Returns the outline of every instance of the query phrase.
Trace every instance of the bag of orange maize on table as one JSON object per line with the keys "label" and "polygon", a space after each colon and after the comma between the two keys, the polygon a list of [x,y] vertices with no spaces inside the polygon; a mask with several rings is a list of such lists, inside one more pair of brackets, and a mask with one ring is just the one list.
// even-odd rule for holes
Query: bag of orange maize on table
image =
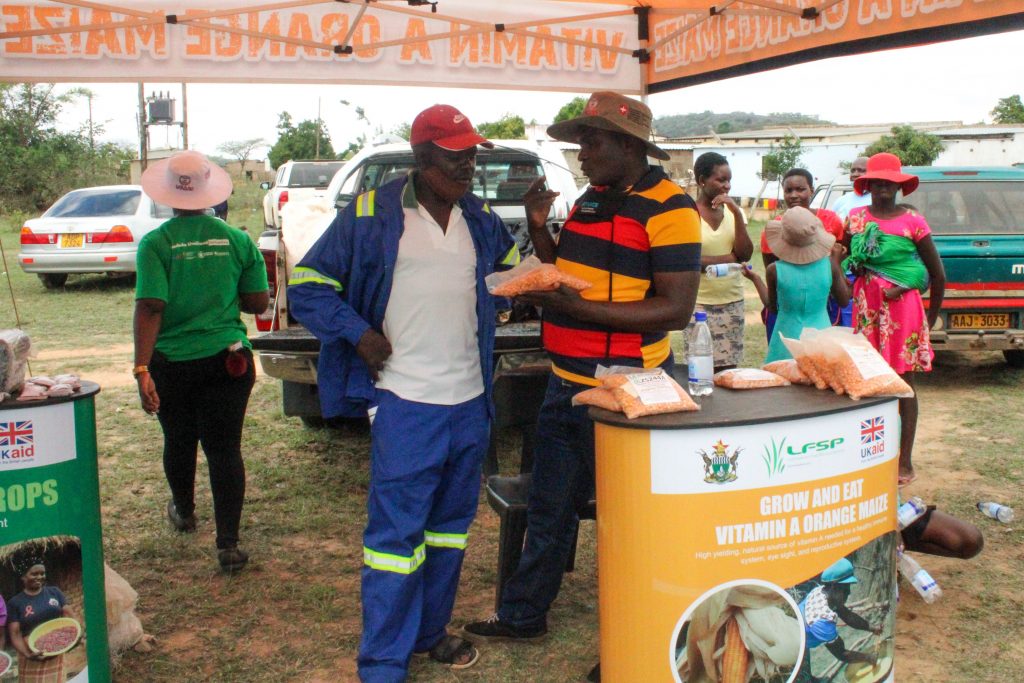
{"label": "bag of orange maize on table", "polygon": [[864,397],[889,396],[901,398],[913,397],[914,391],[891,367],[866,338],[859,334],[845,335],[834,334],[821,336],[819,343],[829,377],[830,384],[837,385],[842,389],[836,393],[847,393],[854,401]]}
{"label": "bag of orange maize on table", "polygon": [[603,387],[610,390],[622,408],[622,412],[630,419],[642,416],[687,411],[696,411],[701,409],[680,385],[661,368],[637,372],[608,374],[601,377]]}
{"label": "bag of orange maize on table", "polygon": [[795,359],[785,359],[765,364],[762,369],[775,374],[787,380],[792,384],[807,385],[814,385],[814,381],[807,376],[800,368]]}

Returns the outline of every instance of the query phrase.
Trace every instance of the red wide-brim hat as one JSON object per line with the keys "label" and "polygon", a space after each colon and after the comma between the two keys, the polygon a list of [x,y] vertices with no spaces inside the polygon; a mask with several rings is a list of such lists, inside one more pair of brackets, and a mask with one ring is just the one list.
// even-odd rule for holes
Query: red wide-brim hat
{"label": "red wide-brim hat", "polygon": [[855,192],[859,195],[867,194],[868,182],[873,179],[878,179],[893,182],[901,186],[902,194],[905,196],[913,192],[919,186],[919,178],[914,175],[903,173],[901,162],[898,156],[890,153],[878,153],[868,159],[866,172],[854,181]]}

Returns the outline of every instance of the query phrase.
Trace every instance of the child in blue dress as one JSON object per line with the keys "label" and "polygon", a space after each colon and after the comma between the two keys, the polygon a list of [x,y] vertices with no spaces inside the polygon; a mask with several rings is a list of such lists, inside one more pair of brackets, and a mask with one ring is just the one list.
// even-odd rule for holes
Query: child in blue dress
{"label": "child in blue dress", "polygon": [[766,308],[778,316],[769,345],[765,363],[792,358],[779,337],[798,338],[804,328],[824,329],[832,326],[827,311],[827,302],[830,294],[842,307],[850,300],[849,286],[841,265],[843,248],[832,235],[826,232],[820,220],[809,210],[799,206],[788,209],[779,220],[770,221],[765,228],[766,240],[778,260],[767,267],[765,273],[767,284],[759,283],[760,276],[744,273],[753,281]]}

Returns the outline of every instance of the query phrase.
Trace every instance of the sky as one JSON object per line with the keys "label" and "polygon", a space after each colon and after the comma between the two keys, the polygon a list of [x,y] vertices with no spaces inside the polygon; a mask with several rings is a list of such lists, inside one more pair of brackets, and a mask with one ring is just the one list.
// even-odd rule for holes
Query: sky
{"label": "sky", "polygon": [[[812,115],[841,124],[961,121],[967,124],[991,123],[990,112],[1000,98],[1024,93],[1024,60],[1018,59],[1024,30],[950,42],[818,61],[649,96],[648,103],[656,117],[705,111],[794,112]],[[516,113],[529,122],[549,123],[562,105],[581,93],[526,92],[491,90],[335,85],[191,84],[187,86],[189,147],[212,155],[223,142],[262,138],[272,145],[280,112],[288,111],[294,123],[317,118],[318,108],[336,149],[343,149],[361,134],[372,136],[376,127],[386,131],[409,121],[421,110],[435,103],[453,104],[475,122],[494,121],[507,113]],[[106,129],[101,139],[126,143],[137,149],[137,84],[91,83],[93,121]],[[180,128],[157,126],[151,128],[150,148],[180,147]],[[73,129],[88,119],[89,104],[85,99],[66,108],[60,126]],[[177,118],[181,118],[181,84],[145,83],[145,94],[167,92],[177,100]],[[370,124],[357,120],[355,106],[363,107]],[[264,158],[267,148],[262,148],[250,158]]]}

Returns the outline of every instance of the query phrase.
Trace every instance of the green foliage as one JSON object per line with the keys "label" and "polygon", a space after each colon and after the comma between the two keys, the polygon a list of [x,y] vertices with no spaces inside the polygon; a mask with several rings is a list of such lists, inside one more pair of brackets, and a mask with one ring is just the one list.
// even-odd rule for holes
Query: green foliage
{"label": "green foliage", "polygon": [[56,121],[64,106],[80,96],[89,96],[87,91],[75,90],[62,94],[55,93],[53,84],[0,84],[0,155],[5,161],[0,167],[0,210],[38,212],[67,192],[78,187],[129,182],[129,161],[134,157],[133,151],[111,143],[94,144],[95,136],[102,133],[102,126],[86,123],[76,132],[61,132],[56,129]]}
{"label": "green foliage", "polygon": [[723,121],[715,128],[715,132],[719,134],[724,134],[728,133],[733,132],[733,124],[729,121]]}
{"label": "green foliage", "polygon": [[787,134],[778,148],[773,143],[768,151],[762,158],[762,170],[758,175],[763,180],[778,180],[788,171],[797,166],[802,155],[802,145],[800,139]]}
{"label": "green foliage", "polygon": [[485,137],[496,139],[525,139],[525,120],[520,116],[507,113],[497,121],[493,122],[485,122],[480,124],[476,127],[478,132]]}
{"label": "green foliage", "polygon": [[297,125],[293,125],[290,114],[283,112],[279,116],[278,131],[279,137],[268,153],[268,158],[273,169],[290,160],[321,159],[330,159],[335,158],[335,153],[328,133],[323,125],[315,120],[304,120]]}
{"label": "green foliage", "polygon": [[1019,94],[1015,94],[998,100],[996,107],[990,113],[995,123],[1004,124],[1024,123],[1024,105]]}
{"label": "green foliage", "polygon": [[[762,115],[745,112],[716,113],[709,111],[667,116],[657,118],[654,126],[659,135],[671,138],[677,137],[704,136],[710,129],[719,133],[756,130],[791,125],[831,125],[831,122],[812,116],[795,113],[774,113]],[[726,123],[730,130],[724,131],[718,128]]]}
{"label": "green foliage", "polygon": [[883,152],[892,153],[899,157],[903,165],[919,165],[926,166],[931,165],[943,150],[942,142],[939,137],[928,133],[918,131],[908,125],[892,127],[890,134],[882,137],[867,148],[864,154],[868,156]]}
{"label": "green foliage", "polygon": [[395,126],[391,129],[390,133],[399,137],[407,141],[411,138],[411,123],[404,123]]}
{"label": "green foliage", "polygon": [[554,123],[560,122],[578,117],[582,115],[587,101],[584,97],[577,97],[561,107],[554,119]]}
{"label": "green foliage", "polygon": [[266,141],[262,138],[254,138],[245,140],[227,141],[218,146],[218,150],[238,160],[244,173],[246,163],[254,151],[259,148],[266,146]]}

